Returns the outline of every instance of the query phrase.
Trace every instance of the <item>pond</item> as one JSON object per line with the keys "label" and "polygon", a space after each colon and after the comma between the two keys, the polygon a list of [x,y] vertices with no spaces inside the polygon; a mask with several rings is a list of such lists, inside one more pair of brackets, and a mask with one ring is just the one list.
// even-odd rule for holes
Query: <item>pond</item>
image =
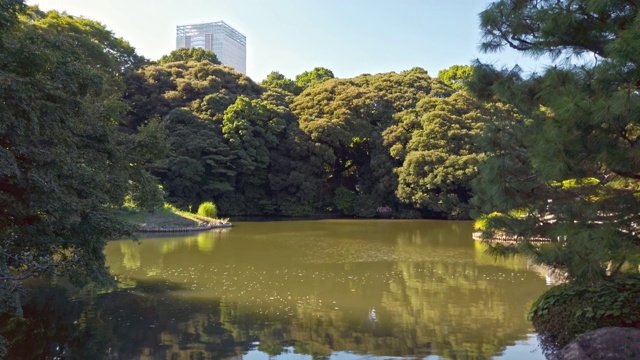
{"label": "pond", "polygon": [[[319,220],[305,221],[241,222],[230,229],[166,236],[143,237],[138,244],[130,240],[110,241],[105,251],[112,274],[119,282],[118,288],[108,292],[76,293],[61,289],[56,291],[68,297],[41,294],[40,305],[27,305],[34,309],[57,309],[65,313],[47,323],[56,323],[57,341],[46,340],[43,345],[61,354],[85,351],[90,358],[109,357],[115,359],[384,359],[392,358],[461,359],[544,359],[531,325],[525,317],[533,301],[548,288],[544,278],[522,259],[496,260],[484,253],[484,246],[471,238],[472,222],[410,220]],[[60,323],[69,325],[59,330]]]}

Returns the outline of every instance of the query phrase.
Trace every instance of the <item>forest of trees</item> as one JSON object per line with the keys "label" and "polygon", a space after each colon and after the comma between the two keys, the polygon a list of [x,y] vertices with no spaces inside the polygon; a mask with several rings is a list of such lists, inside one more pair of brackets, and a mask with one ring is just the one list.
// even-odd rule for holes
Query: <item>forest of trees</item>
{"label": "forest of trees", "polygon": [[126,74],[124,100],[129,109],[120,123],[125,133],[155,135],[154,142],[165,141],[169,150],[164,157],[140,164],[161,183],[168,202],[185,209],[192,208],[205,201],[213,200],[224,216],[299,216],[319,214],[366,217],[387,216],[469,219],[470,181],[477,172],[476,165],[483,155],[473,142],[482,125],[499,108],[475,100],[461,88],[456,90],[441,79],[430,77],[425,70],[417,68],[402,72],[359,76],[352,79],[336,79],[330,70],[319,67],[299,75],[293,81],[274,71],[260,84],[229,68],[207,60],[169,61],[165,59],[185,57],[174,55],[179,49],[160,62],[145,65]]}
{"label": "forest of trees", "polygon": [[16,285],[23,279],[48,274],[69,274],[78,285],[90,280],[108,280],[102,250],[107,240],[128,235],[132,229],[114,216],[114,211],[126,204],[152,213],[166,202],[188,211],[207,201],[214,201],[222,216],[294,216],[323,215],[361,217],[432,218],[469,219],[471,182],[484,155],[473,140],[485,123],[498,113],[508,116],[510,109],[495,102],[479,102],[465,90],[464,83],[471,76],[471,66],[455,66],[432,78],[423,68],[344,79],[336,78],[331,70],[319,66],[290,79],[274,71],[261,84],[219,63],[215,54],[200,49],[176,50],[155,62],[138,55],[131,46],[98,22],[54,11],[44,12],[19,0],[10,0],[0,3],[0,102],[0,261],[1,311],[20,311]]}
{"label": "forest of trees", "polygon": [[[330,215],[357,217],[483,219],[485,233],[506,232],[522,237],[520,246],[494,249],[502,253],[524,253],[538,262],[567,271],[570,279],[590,283],[611,278],[639,264],[640,103],[640,21],[637,2],[620,0],[540,1],[503,0],[494,2],[480,15],[484,50],[493,52],[507,46],[534,56],[550,55],[553,59],[575,56],[580,62],[562,61],[541,73],[525,76],[517,69],[498,69],[484,64],[454,65],[434,77],[418,67],[397,73],[365,74],[350,79],[336,78],[331,70],[319,66],[290,79],[275,70],[260,84],[220,63],[213,52],[178,50],[155,61],[143,58],[126,42],[95,21],[27,6],[22,0],[4,0],[0,7],[0,311],[16,310],[15,283],[28,277],[54,273],[70,274],[75,282],[107,278],[102,250],[107,239],[124,236],[131,230],[114,216],[112,211],[126,203],[151,212],[168,202],[182,209],[196,208],[202,202],[213,201],[223,216],[283,216]],[[538,235],[554,240],[553,247],[537,247],[525,240]]]}

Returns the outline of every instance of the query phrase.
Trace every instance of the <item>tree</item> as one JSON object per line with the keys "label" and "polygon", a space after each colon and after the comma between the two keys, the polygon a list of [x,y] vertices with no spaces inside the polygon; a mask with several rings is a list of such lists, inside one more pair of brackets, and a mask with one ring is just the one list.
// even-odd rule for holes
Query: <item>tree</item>
{"label": "tree", "polygon": [[[480,176],[475,186],[476,204],[487,221],[487,236],[502,230],[523,238],[515,250],[541,263],[565,270],[573,280],[590,283],[617,276],[627,264],[638,264],[640,241],[637,225],[640,220],[640,162],[636,161],[640,140],[640,99],[638,94],[640,41],[638,5],[631,1],[536,1],[504,0],[493,3],[480,15],[485,51],[495,51],[507,46],[535,56],[548,55],[554,57],[590,54],[596,59],[579,65],[561,64],[524,79],[518,69],[499,70],[479,63],[468,87],[483,99],[501,99],[513,104],[523,116],[490,123],[484,136],[485,147],[492,155],[480,168]],[[537,246],[528,241],[537,235],[552,240],[548,246]]]}
{"label": "tree", "polygon": [[166,192],[168,201],[182,208],[196,207],[202,202],[216,199],[225,193],[233,191],[234,178],[237,172],[231,162],[233,157],[229,148],[225,143],[218,125],[205,117],[201,117],[186,109],[174,109],[164,118],[163,123],[168,131],[172,150],[170,155],[164,162],[165,164],[154,169],[152,173],[159,178]]}
{"label": "tree", "polygon": [[292,216],[302,216],[311,215],[322,209],[320,192],[322,188],[323,173],[322,162],[315,154],[315,146],[308,135],[300,129],[300,125],[296,116],[291,112],[290,107],[295,98],[292,94],[276,88],[270,88],[260,97],[261,103],[268,106],[277,112],[279,118],[284,121],[284,128],[280,134],[277,146],[270,149],[269,180],[269,192],[279,215]]}
{"label": "tree", "polygon": [[358,169],[369,160],[369,146],[373,125],[378,121],[375,104],[375,98],[372,92],[357,86],[354,82],[346,80],[332,79],[310,88],[297,97],[291,107],[293,113],[298,117],[301,130],[307,134],[315,145],[315,153],[323,164],[326,196],[332,198],[336,189],[340,187],[344,187],[349,190],[354,190],[358,181]]}
{"label": "tree", "polygon": [[372,217],[377,215],[377,209],[381,207],[389,207],[397,209],[407,206],[399,201],[395,193],[398,186],[398,177],[393,169],[402,165],[403,159],[394,158],[390,151],[394,143],[386,141],[385,135],[390,128],[396,127],[401,118],[401,113],[406,110],[413,109],[423,99],[429,96],[439,96],[450,95],[450,89],[441,83],[432,79],[423,68],[414,68],[400,73],[391,72],[372,75],[362,75],[352,79],[357,83],[375,94],[376,100],[374,104],[377,116],[371,136],[370,147],[370,159],[364,166],[360,166],[358,186],[360,190],[356,202],[355,212],[360,216]]}
{"label": "tree", "polygon": [[126,84],[125,99],[130,109],[127,115],[127,127],[133,131],[150,119],[156,117],[165,118],[173,109],[186,107],[192,110],[195,114],[204,116],[221,121],[224,112],[229,105],[233,104],[240,94],[254,99],[264,92],[262,88],[245,75],[224,66],[214,64],[209,61],[192,61],[187,63],[183,62],[171,62],[161,65],[152,65],[144,66],[133,73],[129,73],[125,78]]}
{"label": "tree", "polygon": [[277,88],[295,95],[298,95],[302,90],[295,82],[287,78],[282,74],[276,71],[273,71],[267,75],[266,79],[261,82],[261,86],[269,88]]}
{"label": "tree", "polygon": [[137,54],[134,48],[126,41],[117,37],[101,23],[81,17],[76,17],[55,11],[43,12],[33,6],[23,15],[35,24],[34,25],[42,31],[64,34],[68,41],[75,43],[77,50],[83,53],[84,61],[113,76],[103,78],[105,82],[109,82],[111,86],[123,86],[120,82],[124,73],[138,68],[148,62],[145,58]]}
{"label": "tree", "polygon": [[219,205],[227,213],[255,215],[264,214],[273,214],[275,210],[269,195],[269,169],[272,157],[271,151],[277,147],[282,137],[286,124],[278,109],[258,99],[251,101],[247,97],[241,96],[225,111],[222,123],[222,134],[233,155],[233,162],[237,174],[233,194],[228,194],[221,199]]}
{"label": "tree", "polygon": [[[0,77],[3,83],[0,93],[0,178],[0,312],[20,311],[18,292],[21,281],[30,277],[51,274],[67,274],[77,284],[91,279],[105,281],[110,278],[105,267],[103,249],[107,239],[124,236],[130,228],[114,217],[110,208],[121,204],[128,187],[128,159],[124,143],[128,139],[116,130],[124,108],[120,99],[121,89],[117,76],[128,62],[122,59],[135,57],[124,44],[115,39],[99,24],[53,12],[43,13],[35,8],[25,9],[22,2],[11,2],[0,6]],[[109,44],[122,44],[123,54]]]}
{"label": "tree", "polygon": [[332,71],[326,68],[322,67],[316,67],[310,71],[306,71],[296,76],[295,80],[295,84],[300,88],[304,90],[314,85],[322,82],[326,80],[335,78],[335,77]]}
{"label": "tree", "polygon": [[197,62],[208,61],[213,64],[220,65],[221,63],[214,52],[200,48],[180,48],[173,51],[167,55],[162,56],[158,61],[158,65],[164,65],[171,62],[188,62],[193,61]]}
{"label": "tree", "polygon": [[152,213],[157,209],[162,207],[164,203],[164,193],[158,179],[149,172],[160,167],[160,162],[166,159],[170,155],[171,149],[168,139],[169,133],[159,118],[155,118],[138,128],[138,132],[132,136],[132,141],[128,142],[130,147],[129,152],[130,188],[126,199],[135,206]]}
{"label": "tree", "polygon": [[413,127],[410,137],[406,137],[406,141],[400,141],[392,146],[392,155],[403,164],[394,170],[398,176],[398,185],[396,193],[399,199],[419,209],[428,209],[451,219],[469,219],[469,202],[471,195],[471,180],[477,175],[477,165],[485,156],[476,145],[474,140],[487,118],[487,112],[482,105],[464,92],[459,92],[447,98],[431,97],[422,100],[414,110],[401,113],[402,126]]}
{"label": "tree", "polygon": [[14,29],[18,21],[17,13],[23,13],[26,6],[23,0],[7,0],[0,3],[0,29],[7,30]]}
{"label": "tree", "polygon": [[[125,77],[127,87],[124,98],[129,106],[127,117],[127,130],[137,134],[135,141],[139,140],[140,136],[159,135],[158,131],[142,134],[153,122],[148,119],[160,118],[168,133],[166,140],[170,145],[169,156],[164,159],[158,159],[143,166],[159,179],[168,201],[181,208],[195,207],[204,201],[214,200],[224,214],[233,215],[253,211],[257,208],[268,208],[264,189],[268,187],[267,165],[270,161],[269,152],[263,145],[271,134],[265,114],[270,112],[257,104],[245,112],[234,104],[252,104],[265,90],[246,76],[227,67],[216,64],[205,58],[214,53],[181,49],[157,64],[145,66]],[[156,184],[149,177],[141,176],[133,185],[146,184],[147,188]],[[254,201],[246,202],[245,194],[257,191],[250,196]],[[153,205],[158,196],[143,200]],[[256,187],[243,185],[256,181],[262,185]],[[154,193],[139,191],[131,195],[150,195]]]}
{"label": "tree", "polygon": [[414,67],[408,70],[402,71],[403,74],[418,74],[426,76],[428,76],[428,71],[425,69],[421,67]]}
{"label": "tree", "polygon": [[465,86],[466,82],[471,78],[473,71],[473,66],[467,65],[454,65],[446,69],[440,70],[438,73],[438,78],[446,84],[450,86],[455,90],[462,90]]}

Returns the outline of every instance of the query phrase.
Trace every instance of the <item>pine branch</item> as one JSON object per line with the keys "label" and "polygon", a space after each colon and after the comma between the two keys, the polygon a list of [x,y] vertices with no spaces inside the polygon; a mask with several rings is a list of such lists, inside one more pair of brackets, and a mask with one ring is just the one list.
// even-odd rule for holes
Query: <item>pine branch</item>
{"label": "pine branch", "polygon": [[637,174],[632,172],[610,168],[613,172],[621,176],[637,180],[640,180],[640,174]]}

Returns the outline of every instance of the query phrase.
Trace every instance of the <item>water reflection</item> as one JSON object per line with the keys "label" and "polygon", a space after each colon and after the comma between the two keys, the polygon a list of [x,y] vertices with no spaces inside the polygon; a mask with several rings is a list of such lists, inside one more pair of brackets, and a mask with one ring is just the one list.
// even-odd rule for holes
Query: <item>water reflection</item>
{"label": "water reflection", "polygon": [[[465,222],[332,220],[312,221],[240,223],[231,229],[179,236],[144,238],[141,242],[115,241],[109,243],[106,253],[111,272],[120,280],[121,286],[110,293],[74,295],[76,302],[57,300],[70,294],[59,289],[38,297],[40,305],[27,305],[27,312],[39,319],[46,315],[42,308],[62,309],[62,315],[50,327],[74,325],[77,329],[55,331],[75,339],[92,336],[101,338],[90,358],[147,359],[164,358],[234,358],[244,354],[282,357],[304,354],[311,358],[351,359],[365,356],[425,358],[431,355],[454,359],[479,359],[511,354],[530,345],[531,326],[525,318],[531,302],[546,289],[544,278],[529,270],[525,262],[518,259],[498,262],[484,254],[482,246],[471,240],[471,224]],[[88,351],[81,346],[95,342],[63,340],[50,339],[49,344],[62,344],[75,354]],[[543,358],[539,350],[529,354],[530,358]],[[34,331],[27,324],[21,331]],[[42,301],[52,301],[43,308]]]}

